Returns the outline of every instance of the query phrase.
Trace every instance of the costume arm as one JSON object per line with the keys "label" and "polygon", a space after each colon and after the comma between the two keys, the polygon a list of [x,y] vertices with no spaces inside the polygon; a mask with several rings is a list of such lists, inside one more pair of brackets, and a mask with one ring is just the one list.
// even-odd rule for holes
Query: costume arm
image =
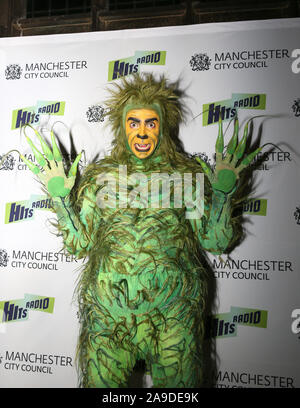
{"label": "costume arm", "polygon": [[221,191],[212,189],[211,200],[209,205],[206,203],[204,207],[204,213],[201,219],[191,219],[191,225],[203,249],[204,249],[214,254],[220,254],[224,253],[229,245],[231,240],[233,237],[233,229],[231,223],[231,195],[225,193]]}
{"label": "costume arm", "polygon": [[248,133],[248,123],[246,124],[243,136],[239,144],[238,140],[239,124],[236,118],[234,128],[234,133],[228,144],[225,157],[223,157],[224,141],[222,125],[222,121],[220,117],[219,126],[219,132],[216,144],[216,163],[214,171],[203,161],[197,157],[196,159],[202,167],[203,171],[210,183],[210,187],[206,186],[205,190],[210,190],[210,195],[204,190],[204,214],[200,220],[191,220],[192,227],[198,238],[203,248],[213,253],[218,254],[225,252],[234,236],[231,218],[231,199],[237,187],[240,173],[250,164],[256,155],[260,152],[261,148],[256,149],[255,151],[244,157]]}
{"label": "costume arm", "polygon": [[[45,187],[53,201],[53,208],[57,215],[58,221],[57,227],[59,232],[61,232],[64,240],[64,244],[67,250],[79,258],[84,257],[87,253],[92,243],[93,228],[96,226],[94,218],[100,216],[96,210],[95,187],[92,182],[80,195],[80,201],[76,196],[76,205],[72,204],[71,195],[73,195],[73,189],[77,172],[77,167],[81,157],[81,153],[77,156],[67,175],[64,168],[62,155],[57,145],[53,132],[51,132],[52,150],[37,131],[33,129],[39,140],[42,148],[43,154],[38,150],[30,139],[26,137],[40,168],[21,155],[22,160],[26,163],[30,170],[38,177]],[[80,210],[76,209],[80,206]],[[101,219],[97,218],[97,222]]]}
{"label": "costume arm", "polygon": [[65,197],[57,197],[53,199],[53,209],[57,216],[57,229],[62,235],[65,249],[70,253],[75,255],[78,258],[82,258],[86,256],[93,243],[94,232],[100,222],[99,210],[96,206],[96,202],[93,190],[92,188],[86,188],[83,194],[83,198],[81,201],[81,206],[80,213],[76,212],[69,196]]}

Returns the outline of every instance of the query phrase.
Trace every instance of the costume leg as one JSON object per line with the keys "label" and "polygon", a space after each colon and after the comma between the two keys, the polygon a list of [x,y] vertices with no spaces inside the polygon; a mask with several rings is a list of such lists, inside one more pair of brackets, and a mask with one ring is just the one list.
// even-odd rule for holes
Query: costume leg
{"label": "costume leg", "polygon": [[128,379],[134,367],[136,360],[134,353],[117,347],[110,341],[106,338],[102,337],[98,337],[96,341],[90,343],[87,348],[86,353],[86,358],[85,371],[84,369],[82,384],[84,388],[111,388],[126,387]]}
{"label": "costume leg", "polygon": [[169,328],[165,331],[161,332],[159,339],[158,354],[154,359],[151,368],[151,374],[153,383],[153,387],[166,388],[197,387],[201,386],[201,378],[202,368],[200,356],[200,339],[189,329],[181,327],[178,321],[173,327]]}
{"label": "costume leg", "polygon": [[80,386],[84,388],[109,388],[126,387],[130,375],[135,365],[137,357],[137,351],[133,341],[136,330],[132,325],[131,319],[127,320],[125,314],[118,317],[117,315],[120,310],[116,301],[112,302],[107,296],[105,285],[102,285],[101,297],[98,295],[97,286],[91,290],[83,289],[79,297],[80,315],[81,329],[78,344],[78,354],[77,354],[80,379]]}

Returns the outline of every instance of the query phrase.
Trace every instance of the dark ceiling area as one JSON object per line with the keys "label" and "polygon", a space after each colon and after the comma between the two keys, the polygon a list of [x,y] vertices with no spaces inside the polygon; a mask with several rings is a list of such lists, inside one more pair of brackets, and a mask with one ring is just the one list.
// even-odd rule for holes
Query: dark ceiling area
{"label": "dark ceiling area", "polygon": [[188,0],[42,0],[1,0],[0,5],[0,37],[36,35],[85,32],[130,29],[207,23],[286,18],[300,17],[300,0],[205,0],[196,1]]}

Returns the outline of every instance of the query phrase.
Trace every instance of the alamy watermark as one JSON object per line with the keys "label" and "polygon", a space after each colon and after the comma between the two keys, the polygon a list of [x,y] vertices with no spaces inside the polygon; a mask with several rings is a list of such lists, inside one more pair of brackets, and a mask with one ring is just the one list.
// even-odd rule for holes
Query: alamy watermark
{"label": "alamy watermark", "polygon": [[[119,165],[118,175],[110,173],[102,173],[97,178],[97,184],[101,186],[97,194],[96,204],[101,208],[137,208],[141,209],[150,208],[186,208],[185,217],[188,219],[200,219],[204,212],[204,173],[172,173],[172,174],[156,172],[149,174],[138,172],[127,175],[127,165]],[[193,177],[195,177],[195,181],[193,184]],[[173,200],[170,199],[173,194]]]}

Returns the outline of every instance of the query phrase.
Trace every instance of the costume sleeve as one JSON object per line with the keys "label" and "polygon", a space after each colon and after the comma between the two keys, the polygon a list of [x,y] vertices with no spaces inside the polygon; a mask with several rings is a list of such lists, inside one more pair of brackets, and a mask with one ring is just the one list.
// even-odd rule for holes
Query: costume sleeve
{"label": "costume sleeve", "polygon": [[204,215],[199,219],[191,219],[191,224],[194,232],[197,236],[202,248],[214,254],[221,254],[225,252],[229,245],[233,237],[233,228],[231,222],[231,195],[222,192],[217,190],[211,189],[210,199],[204,199]]}
{"label": "costume sleeve", "polygon": [[62,235],[64,243],[64,247],[70,254],[74,254],[78,258],[82,258],[86,256],[93,245],[94,233],[101,220],[98,207],[96,203],[95,190],[93,187],[87,187],[81,195],[81,199],[79,201],[80,207],[77,211],[74,204],[71,203],[71,198],[68,196],[64,198],[58,197],[53,200],[53,209],[57,216],[57,228],[60,234]]}

